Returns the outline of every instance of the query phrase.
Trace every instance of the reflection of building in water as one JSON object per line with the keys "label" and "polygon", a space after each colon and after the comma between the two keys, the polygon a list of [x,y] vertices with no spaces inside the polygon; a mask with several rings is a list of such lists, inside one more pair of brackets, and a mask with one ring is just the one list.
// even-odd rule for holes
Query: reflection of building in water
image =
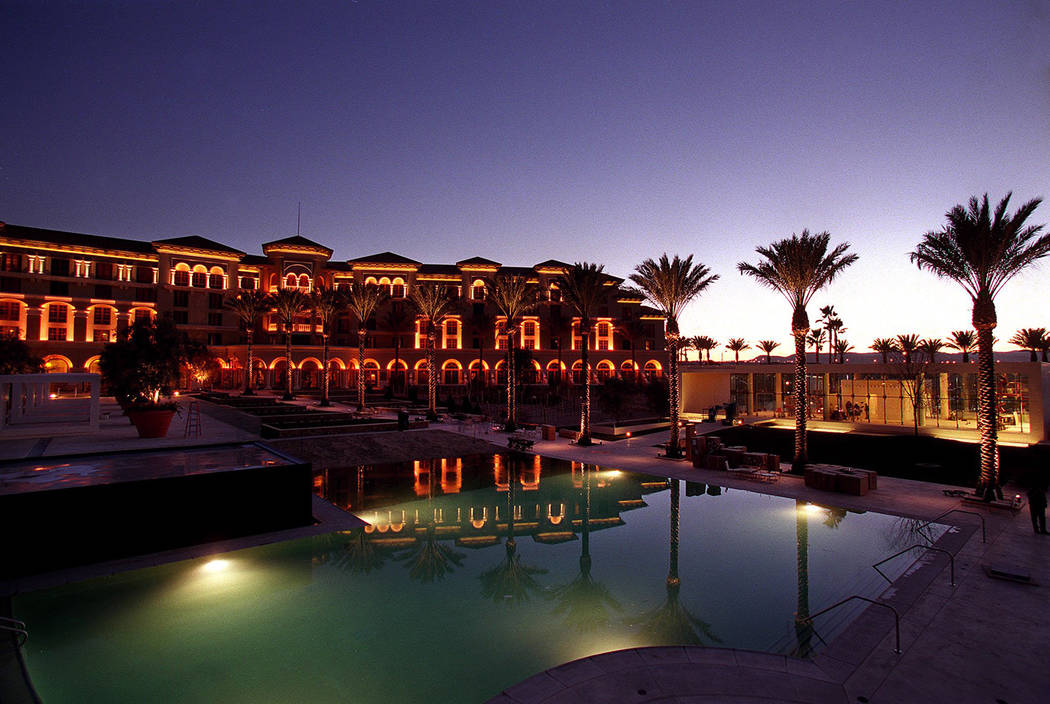
{"label": "reflection of building in water", "polygon": [[[950,362],[908,367],[901,364],[809,364],[807,379],[808,412],[814,428],[871,430],[911,432],[917,423],[920,434],[976,438],[977,391],[976,365]],[[710,406],[735,402],[738,414],[794,421],[793,364],[732,364],[713,366],[690,363],[682,365],[682,413],[702,416]],[[996,364],[999,424],[1002,439],[1031,443],[1050,438],[1050,414],[1045,413],[1043,398],[1050,386],[1050,365],[1037,362],[1002,362]],[[921,384],[915,381],[921,371]]]}
{"label": "reflection of building in water", "polygon": [[[497,543],[507,530],[508,521],[513,520],[516,536],[530,535],[536,542],[553,543],[576,540],[585,508],[582,493],[584,464],[545,459],[535,455],[492,455],[415,461],[411,463],[330,469],[323,472],[326,499],[349,508],[370,524],[363,530],[372,540],[391,545],[408,545],[431,528],[440,539],[453,540],[464,547],[481,547]],[[643,494],[665,489],[668,484],[613,470],[598,470],[591,466],[587,469],[592,473],[589,522],[591,531],[624,524],[620,513],[644,506]],[[507,502],[512,481],[514,485],[513,502]]]}

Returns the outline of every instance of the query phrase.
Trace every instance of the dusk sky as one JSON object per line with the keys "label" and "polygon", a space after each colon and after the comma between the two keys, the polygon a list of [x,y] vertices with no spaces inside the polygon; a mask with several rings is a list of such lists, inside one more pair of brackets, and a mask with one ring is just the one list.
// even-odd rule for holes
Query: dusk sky
{"label": "dusk sky", "polygon": [[[918,271],[906,257],[926,231],[942,226],[945,211],[975,194],[1014,192],[1013,206],[1050,193],[1050,1],[1004,2],[461,2],[101,2],[0,2],[5,48],[0,77],[5,108],[0,116],[0,221],[145,240],[197,234],[258,254],[261,243],[295,233],[297,202],[302,201],[302,235],[332,247],[340,260],[390,250],[425,262],[448,263],[478,255],[516,266],[550,259],[602,262],[610,273],[625,277],[644,257],[690,253],[722,277],[687,310],[682,326],[686,334],[779,339],[790,354],[790,311],[784,299],[736,273],[737,261],[755,261],[754,248],[808,228],[850,243],[861,259],[810,305],[835,304],[859,352],[875,337],[907,332],[938,337],[970,326],[969,302],[961,288]],[[998,300],[1000,341],[1020,327],[1049,326],[1047,263],[1009,284]],[[1043,203],[1031,222],[1050,223],[1050,203]]]}

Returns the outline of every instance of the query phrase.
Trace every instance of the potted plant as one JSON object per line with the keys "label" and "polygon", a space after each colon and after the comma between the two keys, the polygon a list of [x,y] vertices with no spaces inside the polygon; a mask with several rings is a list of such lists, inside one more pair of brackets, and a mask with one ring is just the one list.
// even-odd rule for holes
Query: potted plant
{"label": "potted plant", "polygon": [[172,389],[179,379],[181,367],[198,359],[204,354],[203,346],[187,339],[169,319],[160,319],[155,323],[151,321],[140,321],[120,331],[116,341],[105,345],[98,363],[105,383],[143,438],[165,437],[178,404],[170,399]]}

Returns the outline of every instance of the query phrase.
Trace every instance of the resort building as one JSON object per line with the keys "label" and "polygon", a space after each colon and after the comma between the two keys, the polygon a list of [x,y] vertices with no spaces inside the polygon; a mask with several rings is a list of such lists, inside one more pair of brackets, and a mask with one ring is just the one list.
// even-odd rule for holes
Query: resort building
{"label": "resort building", "polygon": [[[807,365],[807,387],[809,428],[828,431],[907,432],[963,439],[977,438],[977,371],[975,363],[910,363],[841,364],[813,363]],[[734,403],[736,415],[770,419],[794,427],[794,364],[752,363],[732,364],[682,363],[682,414],[705,417],[713,407]],[[1050,401],[1050,365],[1038,362],[997,362],[997,382],[1000,442],[1027,444],[1045,441],[1050,433],[1050,419],[1044,411]]]}
{"label": "resort building", "polygon": [[[451,264],[429,264],[388,252],[337,262],[332,249],[298,235],[262,244],[262,254],[250,254],[197,235],[146,241],[72,233],[0,223],[0,332],[24,339],[52,372],[97,372],[100,349],[122,329],[138,319],[168,317],[189,335],[207,344],[214,357],[211,386],[233,388],[243,384],[247,337],[237,316],[223,304],[240,290],[293,288],[308,293],[320,286],[379,285],[390,297],[366,326],[368,332],[363,372],[370,387],[382,388],[395,378],[409,385],[426,383],[425,337],[408,296],[416,285],[441,285],[459,304],[440,322],[436,364],[441,386],[461,387],[477,377],[488,383],[502,383],[507,340],[495,307],[487,299],[486,281],[500,272],[527,276],[541,291],[543,303],[519,325],[517,345],[528,352],[526,383],[581,383],[584,377],[578,354],[583,343],[578,319],[561,299],[558,281],[569,265],[552,259],[527,267],[513,267],[476,256]],[[608,276],[609,294],[589,335],[590,377],[595,383],[612,376],[657,378],[664,368],[662,315],[642,305],[643,297],[622,292],[619,278]],[[254,332],[254,385],[282,389],[289,369],[296,390],[320,386],[322,329],[313,312],[305,311],[293,326],[292,360],[285,358],[284,332],[275,315],[267,315]],[[358,320],[344,311],[329,332],[331,382],[334,389],[355,387],[358,373]]]}

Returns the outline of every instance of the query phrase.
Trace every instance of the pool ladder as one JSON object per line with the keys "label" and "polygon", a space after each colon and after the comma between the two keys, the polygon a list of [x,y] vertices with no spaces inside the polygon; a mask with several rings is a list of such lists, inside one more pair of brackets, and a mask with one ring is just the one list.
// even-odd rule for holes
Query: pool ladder
{"label": "pool ladder", "polygon": [[17,644],[19,648],[24,645],[28,638],[28,634],[25,623],[17,620],[5,617],[0,617],[0,630],[12,633],[13,636],[18,639]]}

